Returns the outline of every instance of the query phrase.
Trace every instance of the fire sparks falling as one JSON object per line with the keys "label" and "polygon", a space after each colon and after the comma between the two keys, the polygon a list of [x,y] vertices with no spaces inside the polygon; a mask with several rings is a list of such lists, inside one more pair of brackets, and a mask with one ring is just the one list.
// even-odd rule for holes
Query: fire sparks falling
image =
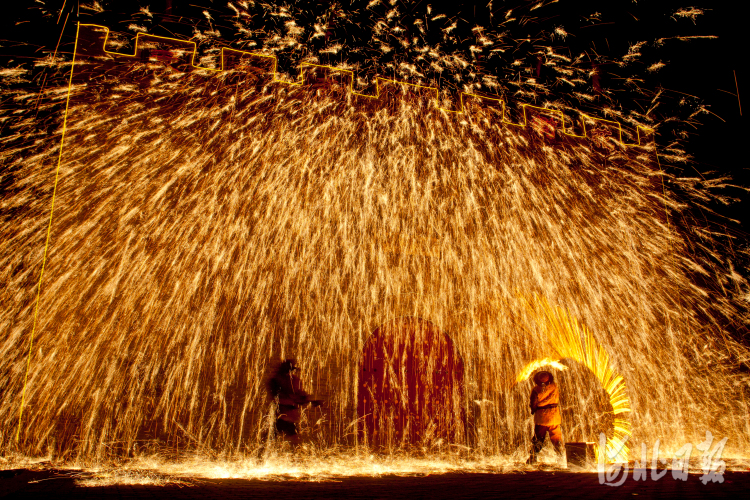
{"label": "fire sparks falling", "polygon": [[[663,178],[699,199],[691,181],[671,177],[655,166],[653,146],[631,149],[605,138],[602,148],[586,141],[554,144],[505,123],[505,111],[478,107],[458,117],[441,109],[439,102],[410,97],[375,106],[363,104],[344,87],[292,87],[236,69],[209,76],[182,72],[150,61],[119,69],[93,60],[84,74],[98,79],[74,81],[59,195],[39,310],[38,337],[29,363],[28,406],[22,425],[21,449],[32,455],[49,451],[62,458],[100,459],[152,452],[179,454],[181,450],[231,458],[263,449],[268,408],[262,383],[272,360],[294,354],[303,364],[303,379],[330,402],[323,411],[309,412],[303,426],[312,447],[321,452],[356,445],[356,365],[368,334],[395,315],[425,316],[451,335],[465,360],[469,430],[464,446],[482,455],[515,457],[528,450],[527,389],[507,384],[533,359],[575,359],[564,385],[566,431],[593,441],[600,416],[595,395],[602,385],[616,416],[627,411],[624,383],[610,369],[617,365],[630,390],[631,424],[615,419],[613,445],[625,435],[674,443],[706,428],[734,436],[729,444],[741,450],[747,441],[746,402],[730,398],[735,382],[726,358],[747,354],[703,313],[715,309],[728,318],[742,309],[728,297],[717,301],[693,282],[692,273],[711,264],[692,258],[690,233],[669,224],[686,206],[661,184]],[[32,154],[3,151],[16,170],[15,189],[3,205],[20,222],[2,227],[2,262],[9,307],[2,309],[2,362],[1,445],[7,450],[17,423],[28,335],[32,328],[34,284],[42,260],[40,238],[49,212],[50,170],[56,149],[40,140]],[[518,293],[538,295],[535,320]],[[450,455],[442,442],[420,451]]]}

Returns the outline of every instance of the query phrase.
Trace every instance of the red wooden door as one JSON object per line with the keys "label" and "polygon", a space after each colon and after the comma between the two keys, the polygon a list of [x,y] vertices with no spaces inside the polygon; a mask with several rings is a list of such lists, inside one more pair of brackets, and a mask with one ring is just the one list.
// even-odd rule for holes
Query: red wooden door
{"label": "red wooden door", "polygon": [[360,437],[374,448],[408,448],[412,446],[431,448],[465,441],[463,391],[464,376],[463,363],[451,339],[428,321],[417,318],[398,318],[379,327],[368,340],[363,350],[359,368],[358,409]]}

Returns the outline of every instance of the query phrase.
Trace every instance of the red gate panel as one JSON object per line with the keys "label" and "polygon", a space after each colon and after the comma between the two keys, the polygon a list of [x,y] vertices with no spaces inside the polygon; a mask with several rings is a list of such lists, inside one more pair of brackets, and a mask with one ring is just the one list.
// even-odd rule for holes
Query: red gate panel
{"label": "red gate panel", "polygon": [[426,320],[406,317],[396,319],[379,327],[368,340],[363,350],[359,368],[358,409],[360,437],[373,447],[391,449],[412,447],[431,448],[452,443],[463,443],[465,434],[463,397],[464,370],[462,361],[451,339]]}

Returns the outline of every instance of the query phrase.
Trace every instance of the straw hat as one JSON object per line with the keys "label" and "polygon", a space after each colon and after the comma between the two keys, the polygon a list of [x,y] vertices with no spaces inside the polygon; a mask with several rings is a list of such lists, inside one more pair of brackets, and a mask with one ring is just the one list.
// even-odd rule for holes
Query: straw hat
{"label": "straw hat", "polygon": [[548,384],[553,382],[553,376],[550,372],[546,371],[540,371],[535,374],[533,379],[536,385]]}

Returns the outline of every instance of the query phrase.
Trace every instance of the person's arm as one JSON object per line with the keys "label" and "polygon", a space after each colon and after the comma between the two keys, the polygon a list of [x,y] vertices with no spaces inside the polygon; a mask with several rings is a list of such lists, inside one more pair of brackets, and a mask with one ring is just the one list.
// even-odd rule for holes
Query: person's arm
{"label": "person's arm", "polygon": [[301,380],[297,375],[291,375],[292,398],[293,398],[296,404],[302,405],[310,402],[311,395],[310,395],[303,390]]}
{"label": "person's arm", "polygon": [[538,405],[538,394],[533,388],[531,394],[530,398],[530,402],[531,414],[534,415],[537,409]]}
{"label": "person's arm", "polygon": [[292,375],[291,380],[292,394],[295,404],[302,405],[310,403],[314,406],[320,406],[323,402],[323,400],[319,400],[313,399],[314,396],[305,392],[302,387],[301,379],[295,375]]}
{"label": "person's arm", "polygon": [[553,404],[559,404],[559,389],[556,383],[552,383],[552,391],[550,399],[550,403]]}

